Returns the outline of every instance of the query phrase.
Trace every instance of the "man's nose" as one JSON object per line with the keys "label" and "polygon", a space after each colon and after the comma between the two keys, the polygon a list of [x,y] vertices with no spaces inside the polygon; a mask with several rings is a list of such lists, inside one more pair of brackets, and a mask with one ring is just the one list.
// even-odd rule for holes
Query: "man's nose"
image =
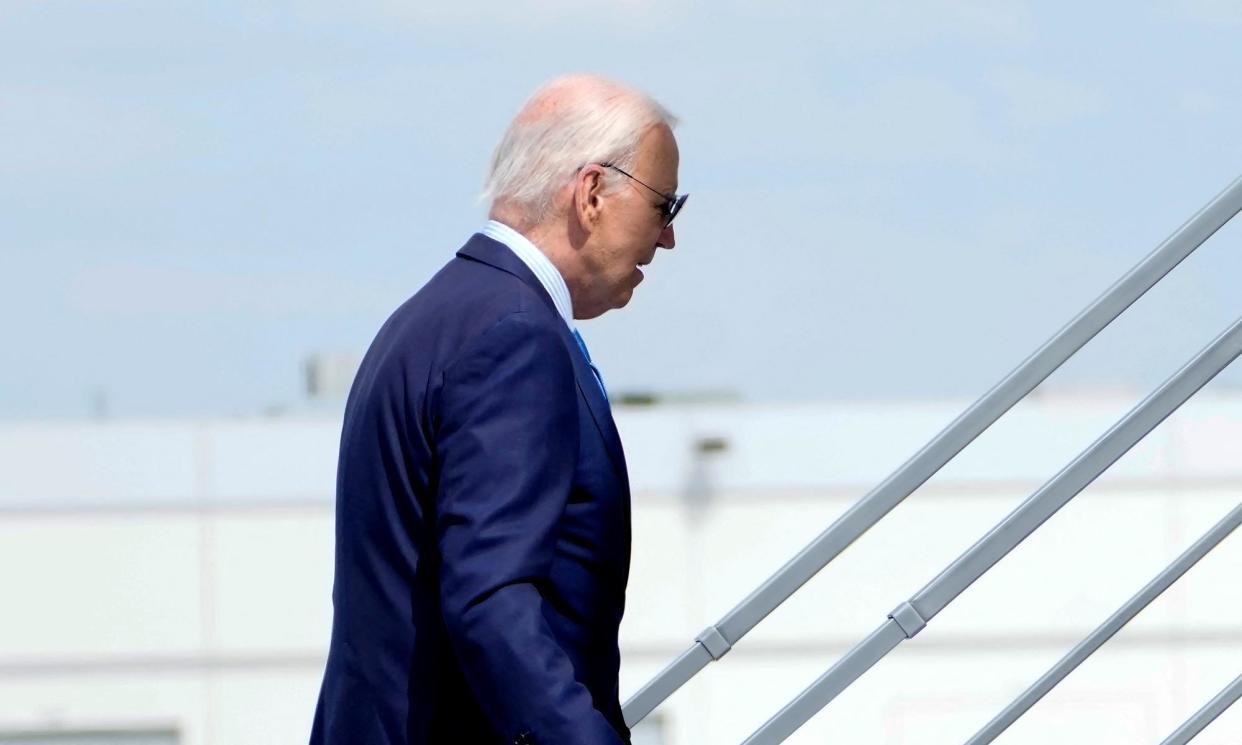
{"label": "man's nose", "polygon": [[675,237],[673,225],[667,225],[662,231],[657,241],[657,246],[668,249],[673,249],[675,245]]}

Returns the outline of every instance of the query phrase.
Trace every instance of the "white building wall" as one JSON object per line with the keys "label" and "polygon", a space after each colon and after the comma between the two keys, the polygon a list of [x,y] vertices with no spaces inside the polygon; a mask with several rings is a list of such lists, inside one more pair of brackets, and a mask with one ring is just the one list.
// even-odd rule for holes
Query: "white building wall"
{"label": "white building wall", "polygon": [[[185,745],[266,745],[306,741],[330,629],[332,494],[339,423],[335,418],[0,425],[0,732],[176,729]],[[949,607],[919,637],[902,645],[791,739],[791,743],[959,744],[1242,499],[1242,396],[1206,393],[1190,404]],[[618,411],[635,488],[633,570],[623,634],[623,690],[633,691],[963,409],[963,402],[915,404],[661,406]],[[831,564],[733,650],[679,692],[660,712],[666,744],[738,743],[1135,403],[1118,397],[1039,399],[1023,405]],[[1157,742],[1242,670],[1242,539],[1235,534],[1002,737],[1004,743]],[[1234,707],[1195,741],[1204,745],[1242,743],[1242,707]],[[699,453],[702,440],[717,440],[725,450]]]}

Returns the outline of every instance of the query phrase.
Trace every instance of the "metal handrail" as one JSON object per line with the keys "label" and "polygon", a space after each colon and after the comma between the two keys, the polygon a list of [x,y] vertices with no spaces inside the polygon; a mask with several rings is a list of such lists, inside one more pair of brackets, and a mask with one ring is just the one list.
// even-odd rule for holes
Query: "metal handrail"
{"label": "metal handrail", "polygon": [[995,739],[1061,681],[1230,534],[1242,523],[1242,501],[1120,608],[1072,649],[1041,677],[973,736],[965,745],[985,745]]}
{"label": "metal handrail", "polygon": [[947,463],[1203,243],[1242,209],[1242,176],[1225,189],[963,413],[720,620],[700,633],[692,644],[627,701],[622,710],[627,725],[634,726],[707,665],[725,655],[745,635],[791,595]]}
{"label": "metal handrail", "polygon": [[744,741],[743,745],[778,745],[902,641],[915,636],[932,618],[1095,479],[1237,357],[1242,353],[1242,318],[1239,319],[1157,389],[915,595],[892,612],[883,624]]}
{"label": "metal handrail", "polygon": [[1160,745],[1184,745],[1196,736],[1208,725],[1240,698],[1242,698],[1242,675],[1239,675],[1221,692],[1193,715],[1167,738]]}

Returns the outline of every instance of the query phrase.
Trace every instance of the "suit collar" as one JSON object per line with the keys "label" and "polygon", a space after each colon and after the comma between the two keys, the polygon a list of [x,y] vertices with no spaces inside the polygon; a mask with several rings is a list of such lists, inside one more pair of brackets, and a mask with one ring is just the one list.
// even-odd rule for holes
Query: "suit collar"
{"label": "suit collar", "polygon": [[483,263],[506,272],[515,276],[531,287],[550,309],[560,317],[554,302],[542,284],[526,264],[507,245],[477,232],[467,242],[457,253],[457,256]]}
{"label": "suit collar", "polygon": [[[575,378],[580,395],[584,398],[619,475],[628,488],[628,476],[621,442],[611,413],[611,409],[601,390],[598,382],[576,341],[568,324],[562,322],[557,324],[574,365]],[[526,264],[505,244],[481,234],[474,234],[457,253],[459,257],[480,262],[513,275],[532,288],[553,313],[560,317],[550,295]]]}
{"label": "suit collar", "polygon": [[572,306],[572,298],[567,284],[559,269],[546,254],[527,237],[502,222],[490,219],[479,232],[483,235],[505,244],[531,271],[551,297],[561,316],[569,326],[574,327],[574,316]]}

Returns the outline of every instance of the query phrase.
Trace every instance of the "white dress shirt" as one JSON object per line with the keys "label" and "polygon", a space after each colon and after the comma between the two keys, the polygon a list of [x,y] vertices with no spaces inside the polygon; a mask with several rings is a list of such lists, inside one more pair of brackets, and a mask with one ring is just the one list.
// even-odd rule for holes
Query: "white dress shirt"
{"label": "white dress shirt", "polygon": [[490,219],[480,232],[484,235],[500,242],[508,247],[532,272],[550,296],[558,312],[571,331],[575,330],[571,297],[567,285],[558,270],[542,251],[527,238],[503,223]]}

